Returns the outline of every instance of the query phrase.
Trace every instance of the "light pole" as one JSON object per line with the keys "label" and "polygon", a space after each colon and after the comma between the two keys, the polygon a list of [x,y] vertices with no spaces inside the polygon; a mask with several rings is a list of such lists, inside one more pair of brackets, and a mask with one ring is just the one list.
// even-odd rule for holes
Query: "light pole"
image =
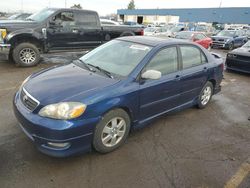
{"label": "light pole", "polygon": [[23,0],[21,0],[21,12],[23,12]]}
{"label": "light pole", "polygon": [[67,8],[67,0],[65,0],[65,8]]}

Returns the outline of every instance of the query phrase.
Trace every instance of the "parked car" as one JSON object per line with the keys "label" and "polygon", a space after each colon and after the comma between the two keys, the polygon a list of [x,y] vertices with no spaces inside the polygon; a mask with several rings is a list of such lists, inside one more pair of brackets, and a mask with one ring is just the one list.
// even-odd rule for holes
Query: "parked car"
{"label": "parked car", "polygon": [[245,44],[248,40],[246,35],[245,34],[242,30],[222,30],[216,35],[211,37],[213,41],[212,43],[212,47],[217,48],[222,48],[231,50],[235,48],[236,47],[240,47]]}
{"label": "parked car", "polygon": [[245,32],[247,37],[248,37],[249,40],[250,38],[250,30],[246,30]]}
{"label": "parked car", "polygon": [[132,27],[136,27],[145,28],[145,26],[141,24],[139,24],[136,22],[131,21],[127,21],[122,24],[124,25],[131,26]]}
{"label": "parked car", "polygon": [[106,153],[115,150],[125,142],[130,130],[143,127],[154,119],[166,113],[196,105],[200,108],[206,107],[214,94],[220,91],[220,85],[223,75],[223,59],[217,59],[206,50],[193,43],[172,39],[163,39],[152,37],[124,37],[113,40],[93,50],[71,64],[58,66],[33,74],[25,80],[14,98],[14,111],[22,129],[41,151],[49,155],[62,157],[82,152],[90,151],[92,147],[99,152]]}
{"label": "parked car", "polygon": [[24,21],[18,21],[0,22],[0,55],[4,55],[6,59],[12,58],[17,65],[24,66],[34,66],[40,61],[40,53],[45,53],[57,50],[67,50],[93,48],[114,38],[124,36],[143,35],[143,29],[139,27],[117,26],[101,26],[98,14],[94,11],[74,9],[60,9],[48,8],[29,17]]}
{"label": "parked car", "polygon": [[104,19],[100,19],[101,26],[102,25],[118,25],[119,26],[120,25],[119,22],[111,21],[113,20]]}
{"label": "parked car", "polygon": [[15,14],[9,17],[8,16],[8,20],[24,20],[30,16],[32,15],[29,13],[18,13],[20,14]]}
{"label": "parked car", "polygon": [[162,35],[166,35],[167,31],[168,30],[164,27],[147,27],[149,28],[145,28],[144,31],[144,35],[147,36],[155,36]]}
{"label": "parked car", "polygon": [[185,31],[186,29],[182,26],[178,26],[176,27],[172,27],[172,28],[168,30],[166,35],[168,36],[166,37],[174,38],[177,33],[181,31]]}
{"label": "parked car", "polygon": [[247,43],[240,48],[238,48],[232,51],[227,54],[226,63],[226,69],[229,70],[233,70],[248,73],[250,73],[250,41],[247,42]]}
{"label": "parked car", "polygon": [[212,39],[208,37],[204,34],[199,32],[185,31],[181,31],[183,32],[180,32],[176,34],[175,38],[180,39],[182,39],[192,41],[198,44],[199,44],[205,48],[209,50],[210,50],[212,42]]}
{"label": "parked car", "polygon": [[202,33],[209,37],[211,37],[216,31],[214,27],[210,27],[205,25],[197,25],[194,29],[194,31]]}

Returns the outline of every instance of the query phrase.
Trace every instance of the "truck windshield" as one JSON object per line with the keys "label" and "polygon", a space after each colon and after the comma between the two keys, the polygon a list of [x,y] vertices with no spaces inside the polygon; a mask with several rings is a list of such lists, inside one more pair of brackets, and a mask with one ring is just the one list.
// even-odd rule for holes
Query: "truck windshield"
{"label": "truck windshield", "polygon": [[54,9],[43,9],[43,10],[32,15],[25,19],[28,20],[40,22],[45,20],[52,14],[57,10]]}
{"label": "truck windshield", "polygon": [[133,70],[141,61],[151,49],[151,47],[143,45],[130,42],[123,41],[117,40],[113,40],[93,50],[80,58],[81,61],[88,65],[99,67],[104,70],[109,72],[112,74],[124,77],[129,75]]}

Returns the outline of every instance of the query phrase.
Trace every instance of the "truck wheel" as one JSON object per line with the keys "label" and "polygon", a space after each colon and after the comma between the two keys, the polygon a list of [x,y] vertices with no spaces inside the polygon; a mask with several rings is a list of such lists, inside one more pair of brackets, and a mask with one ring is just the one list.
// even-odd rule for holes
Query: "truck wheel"
{"label": "truck wheel", "polygon": [[15,62],[17,66],[28,67],[33,66],[39,63],[40,59],[40,53],[38,49],[34,44],[28,43],[19,43],[13,50],[13,56],[14,62]]}
{"label": "truck wheel", "polygon": [[120,109],[116,109],[110,111],[104,115],[102,119],[97,125],[94,133],[93,144],[95,150],[101,153],[106,153],[110,152],[114,150],[123,144],[128,136],[130,129],[130,118],[129,116],[124,110]]}

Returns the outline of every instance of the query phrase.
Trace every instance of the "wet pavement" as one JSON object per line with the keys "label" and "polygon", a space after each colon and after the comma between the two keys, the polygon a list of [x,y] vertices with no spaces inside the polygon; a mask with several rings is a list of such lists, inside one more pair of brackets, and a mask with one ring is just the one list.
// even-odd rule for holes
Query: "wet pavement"
{"label": "wet pavement", "polygon": [[[83,155],[61,159],[49,157],[39,152],[20,129],[12,111],[12,99],[15,92],[19,87],[22,81],[31,73],[58,63],[67,63],[80,56],[81,52],[74,53],[51,54],[43,56],[43,63],[36,67],[30,68],[18,68],[7,62],[0,62],[0,188],[57,187],[108,187],[113,188],[132,187],[144,187],[152,188],[156,187],[179,188],[187,187],[194,188],[207,188],[236,187],[238,181],[239,188],[250,188],[250,182],[249,165],[250,153],[250,111],[250,75],[229,72],[225,72],[225,78],[223,82],[222,92],[214,97],[207,109],[199,110],[194,107],[183,111],[162,117],[141,130],[132,132],[124,146],[111,153],[103,155],[95,152]],[[215,51],[225,57],[225,53],[219,49]]]}

